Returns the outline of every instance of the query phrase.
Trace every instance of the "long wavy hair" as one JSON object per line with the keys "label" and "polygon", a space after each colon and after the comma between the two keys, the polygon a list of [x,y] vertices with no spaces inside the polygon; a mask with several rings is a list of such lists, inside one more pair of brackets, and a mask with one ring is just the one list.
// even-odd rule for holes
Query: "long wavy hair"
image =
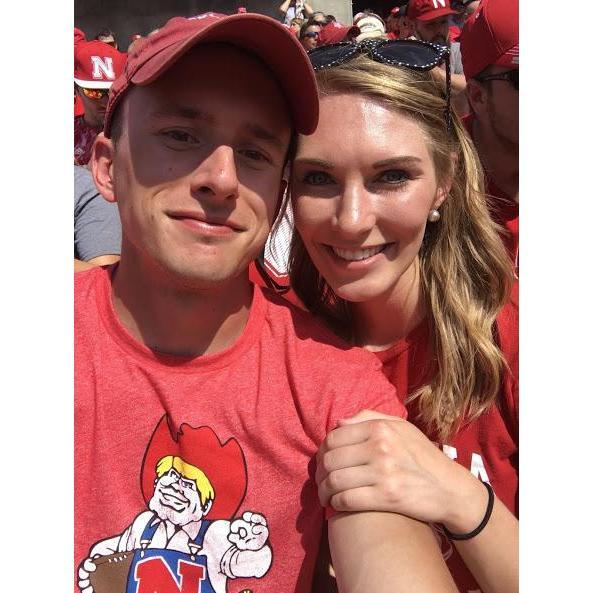
{"label": "long wavy hair", "polygon": [[[445,117],[446,103],[443,86],[433,75],[377,63],[363,55],[345,64],[317,72],[320,96],[336,93],[347,93],[366,97],[413,119],[425,133],[440,187],[452,180],[449,196],[440,207],[441,221],[428,224],[419,254],[421,292],[427,304],[430,339],[435,361],[430,380],[408,396],[408,401],[416,400],[420,418],[430,432],[444,440],[455,432],[464,418],[471,422],[495,403],[507,366],[496,339],[496,317],[508,299],[513,280],[512,266],[499,235],[499,229],[489,215],[482,168],[472,142],[459,118],[454,113],[448,130]],[[291,284],[304,305],[313,313],[319,316],[339,335],[353,342],[352,305],[337,296],[314,266],[296,230],[291,248],[290,266]]]}

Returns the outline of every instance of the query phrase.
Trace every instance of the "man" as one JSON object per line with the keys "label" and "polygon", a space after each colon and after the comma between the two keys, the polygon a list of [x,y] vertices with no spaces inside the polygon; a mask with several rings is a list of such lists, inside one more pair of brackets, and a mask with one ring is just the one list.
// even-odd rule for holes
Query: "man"
{"label": "man", "polygon": [[[449,0],[410,0],[406,14],[412,25],[414,37],[420,40],[448,46],[451,53],[450,61],[451,67],[451,83],[452,103],[459,115],[465,115],[468,111],[468,107],[464,92],[466,84],[462,63],[459,43],[449,41],[449,16],[457,13],[451,8]],[[444,65],[439,69],[434,70],[444,82],[445,78],[445,69]]]}
{"label": "man", "polygon": [[111,46],[116,49],[119,49],[114,33],[108,28],[104,28],[96,34],[95,39],[103,42]]}
{"label": "man", "polygon": [[472,114],[464,121],[474,141],[487,177],[487,192],[495,198],[490,203],[492,217],[504,228],[502,237],[518,272],[519,218],[519,20],[519,0],[483,0],[479,8],[468,20],[462,31],[461,48],[464,68],[468,80],[467,94]]}
{"label": "man", "polygon": [[313,15],[313,9],[305,0],[285,0],[279,7],[279,11],[284,20],[284,24],[289,25],[294,18],[307,19]]}
{"label": "man", "polygon": [[89,161],[92,147],[98,133],[102,130],[109,89],[116,77],[122,73],[127,56],[109,45],[96,40],[87,42],[82,41],[75,45],[75,63],[74,72],[75,92],[84,106],[84,114],[75,116],[74,123],[74,163],[80,165],[86,165]]}
{"label": "man", "polygon": [[[250,588],[262,593],[309,591],[323,520],[314,482],[316,449],[337,420],[364,406],[406,414],[372,355],[345,346],[304,312],[248,282],[248,266],[262,250],[286,184],[282,177],[297,133],[310,134],[317,125],[318,103],[314,74],[302,47],[283,25],[265,16],[247,13],[228,16],[209,13],[189,19],[177,17],[144,41],[112,88],[103,133],[98,136],[91,161],[94,180],[106,200],[118,203],[122,225],[121,261],[113,268],[97,268],[75,275],[76,343],[75,414],[75,550],[80,588],[85,591],[160,593],[240,591]],[[373,591],[455,591],[430,528],[401,516],[364,513],[330,515],[329,534],[340,585],[345,593],[359,589],[359,578]],[[378,422],[361,426],[363,443],[384,428]]]}
{"label": "man", "polygon": [[316,23],[313,19],[310,19],[301,26],[299,33],[299,39],[304,49],[308,51],[317,47],[320,35],[323,28],[322,25]]}
{"label": "man", "polygon": [[116,205],[106,202],[99,193],[87,168],[74,165],[74,256],[75,272],[98,265],[107,265],[118,261],[121,247],[121,228],[118,211]]}

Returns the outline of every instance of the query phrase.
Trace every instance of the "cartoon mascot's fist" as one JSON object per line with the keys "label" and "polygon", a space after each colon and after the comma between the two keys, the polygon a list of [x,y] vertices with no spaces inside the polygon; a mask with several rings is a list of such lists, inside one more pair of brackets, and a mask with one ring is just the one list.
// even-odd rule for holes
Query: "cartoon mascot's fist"
{"label": "cartoon mascot's fist", "polygon": [[248,511],[243,513],[242,518],[232,521],[230,525],[230,532],[227,539],[236,546],[240,550],[250,550],[255,551],[261,549],[265,544],[269,535],[266,518],[262,515]]}

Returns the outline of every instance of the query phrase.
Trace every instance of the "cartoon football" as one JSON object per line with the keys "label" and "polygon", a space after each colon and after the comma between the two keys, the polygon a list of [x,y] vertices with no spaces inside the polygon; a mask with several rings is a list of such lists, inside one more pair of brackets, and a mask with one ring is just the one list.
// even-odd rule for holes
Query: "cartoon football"
{"label": "cartoon football", "polygon": [[128,576],[134,552],[121,552],[92,559],[96,566],[96,570],[89,575],[91,585],[95,593],[126,593]]}

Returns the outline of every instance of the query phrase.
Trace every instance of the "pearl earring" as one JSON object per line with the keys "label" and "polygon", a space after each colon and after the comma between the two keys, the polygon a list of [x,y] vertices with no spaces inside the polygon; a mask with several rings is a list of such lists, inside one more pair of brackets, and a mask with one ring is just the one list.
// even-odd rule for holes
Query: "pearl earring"
{"label": "pearl earring", "polygon": [[439,211],[435,209],[434,209],[429,212],[428,219],[428,221],[433,222],[437,222],[440,218],[441,217]]}

